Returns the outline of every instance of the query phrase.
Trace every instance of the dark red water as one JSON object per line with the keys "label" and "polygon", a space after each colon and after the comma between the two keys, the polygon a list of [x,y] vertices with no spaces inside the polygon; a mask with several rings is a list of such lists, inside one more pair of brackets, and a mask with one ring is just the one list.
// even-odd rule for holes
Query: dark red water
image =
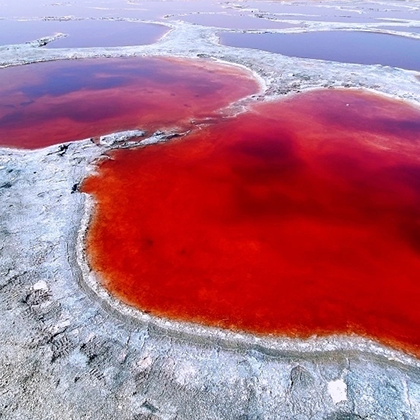
{"label": "dark red water", "polygon": [[208,117],[219,109],[242,97],[258,91],[258,86],[249,74],[232,66],[224,66],[206,61],[154,58],[122,58],[115,59],[75,60],[45,63],[9,68],[0,70],[0,145],[21,148],[37,148],[118,131],[137,128],[150,130],[190,125],[190,120]]}
{"label": "dark red water", "polygon": [[405,104],[364,93],[348,91],[315,91],[283,101],[262,104],[234,119],[222,121],[182,139],[142,149],[119,151],[99,167],[99,173],[86,180],[83,189],[94,196],[98,206],[87,238],[88,257],[92,268],[103,276],[105,286],[124,301],[159,316],[257,333],[306,337],[313,334],[358,333],[420,355],[420,143],[420,111]]}
{"label": "dark red water", "polygon": [[320,32],[312,32],[291,34],[271,33],[258,34],[252,33],[226,33],[220,34],[221,42],[226,45],[237,47],[261,49],[289,56],[327,60],[347,63],[378,64],[403,68],[413,70],[420,70],[420,40],[395,35],[355,31],[324,31]]}
{"label": "dark red water", "polygon": [[85,20],[61,21],[53,20],[49,21],[37,20],[20,21],[16,20],[4,20],[0,21],[0,45],[16,44],[23,43],[47,36],[51,36],[57,33],[63,33],[69,35],[48,44],[46,48],[103,47],[126,46],[150,44],[155,42],[167,32],[168,28],[162,25],[154,25],[137,22],[83,19]]}

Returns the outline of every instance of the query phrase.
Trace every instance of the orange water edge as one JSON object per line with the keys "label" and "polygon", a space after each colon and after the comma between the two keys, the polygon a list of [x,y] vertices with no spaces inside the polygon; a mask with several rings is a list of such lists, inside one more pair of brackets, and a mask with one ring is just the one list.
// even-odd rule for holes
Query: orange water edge
{"label": "orange water edge", "polygon": [[357,333],[420,356],[420,180],[420,110],[403,103],[366,93],[341,90],[321,90],[299,95],[287,100],[257,104],[247,112],[168,143],[135,150],[123,150],[112,153],[112,160],[101,163],[98,174],[84,181],[83,189],[97,200],[94,216],[87,234],[87,255],[90,265],[103,279],[105,287],[125,302],[157,316],[254,333],[307,337],[313,335]]}

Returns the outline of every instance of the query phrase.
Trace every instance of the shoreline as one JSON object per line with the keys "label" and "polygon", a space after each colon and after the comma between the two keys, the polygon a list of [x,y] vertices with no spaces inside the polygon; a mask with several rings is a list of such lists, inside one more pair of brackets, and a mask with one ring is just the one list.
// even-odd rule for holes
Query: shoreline
{"label": "shoreline", "polygon": [[[75,419],[92,412],[97,418],[142,419],[204,419],[273,418],[326,419],[337,420],[365,418],[420,418],[420,360],[406,353],[358,336],[339,335],[304,339],[259,336],[159,318],[141,312],[111,296],[100,284],[100,278],[91,272],[86,259],[84,239],[94,210],[93,197],[71,190],[93,172],[105,153],[119,148],[118,142],[109,145],[93,143],[88,139],[62,143],[69,146],[61,156],[57,145],[35,150],[0,148],[0,187],[0,194],[5,205],[0,211],[0,313],[4,316],[0,328],[0,392],[0,412],[11,419],[26,415],[33,419]],[[249,103],[279,99],[316,89],[352,89],[366,91],[420,106],[420,72],[377,66],[367,66],[287,57],[263,51],[227,47],[217,44],[217,33],[224,30],[177,22],[149,21],[173,27],[159,42],[145,46],[117,48],[43,49],[30,45],[0,46],[0,68],[55,60],[134,56],[198,59],[202,58],[250,71],[261,90],[230,105],[222,111],[239,112]],[[127,147],[139,147],[166,139],[152,134]]]}

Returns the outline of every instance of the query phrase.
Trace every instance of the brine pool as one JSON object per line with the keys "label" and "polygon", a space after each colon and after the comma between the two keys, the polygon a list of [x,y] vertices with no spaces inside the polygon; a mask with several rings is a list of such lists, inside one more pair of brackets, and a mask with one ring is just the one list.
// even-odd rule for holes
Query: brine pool
{"label": "brine pool", "polygon": [[[314,334],[356,333],[420,356],[419,274],[420,270],[420,110],[403,102],[355,90],[318,90],[270,102],[253,103],[244,113],[228,117],[218,111],[231,103],[259,91],[259,85],[246,70],[202,60],[150,58],[127,58],[62,61],[1,69],[0,98],[0,141],[3,146],[32,149],[102,134],[136,128],[150,130],[175,127],[192,130],[186,136],[153,146],[110,152],[112,158],[100,164],[97,173],[86,179],[81,189],[92,196],[96,204],[86,239],[88,265],[100,276],[103,286],[124,302],[157,316],[253,333],[307,337]],[[209,123],[199,125],[191,120]]]}
{"label": "brine pool", "polygon": [[93,195],[97,205],[87,239],[89,262],[102,278],[106,287],[125,302],[157,316],[260,334],[273,334],[305,337],[315,334],[356,333],[420,355],[420,315],[416,303],[420,295],[420,158],[419,149],[420,111],[400,102],[361,92],[338,90],[307,93],[286,100],[253,106],[249,111],[235,118],[222,120],[181,139],[143,149],[113,152],[112,159],[100,165],[98,174],[86,180],[82,190]]}
{"label": "brine pool", "polygon": [[0,146],[32,149],[84,138],[132,129],[152,130],[176,127],[189,128],[192,119],[208,118],[217,110],[242,97],[258,91],[258,86],[251,74],[233,67],[200,61],[156,58],[120,58],[106,59],[66,60],[0,69]]}
{"label": "brine pool", "polygon": [[410,70],[420,70],[420,40],[402,36],[360,31],[315,31],[311,32],[286,34],[282,33],[220,33],[219,36],[222,44],[235,47],[258,49],[295,57],[326,60],[347,63],[370,64],[377,64],[402,68]]}
{"label": "brine pool", "polygon": [[167,32],[169,28],[162,25],[126,21],[93,19],[57,20],[13,20],[5,19],[0,21],[0,45],[18,44],[28,42],[48,36],[52,36],[59,33],[67,35],[64,37],[60,38],[44,46],[47,48],[75,48],[98,47],[110,47],[140,45],[151,44],[155,42]]}

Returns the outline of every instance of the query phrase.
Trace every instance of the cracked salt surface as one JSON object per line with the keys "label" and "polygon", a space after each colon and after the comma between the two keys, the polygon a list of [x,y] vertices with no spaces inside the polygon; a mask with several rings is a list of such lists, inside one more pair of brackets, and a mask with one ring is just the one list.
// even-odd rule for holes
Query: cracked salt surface
{"label": "cracked salt surface", "polygon": [[[21,151],[3,148],[0,152],[0,193],[3,204],[0,209],[0,310],[2,317],[0,328],[0,412],[5,419],[73,419],[91,416],[100,419],[236,419],[241,418],[294,419],[420,419],[420,377],[418,360],[356,337],[319,339],[315,337],[306,341],[262,339],[209,330],[203,327],[178,325],[162,320],[153,322],[145,314],[140,322],[126,317],[100,289],[101,299],[87,286],[76,263],[76,244],[79,227],[89,200],[73,190],[88,173],[95,170],[94,162],[110,149],[87,140],[68,144],[67,148],[55,146],[35,151]],[[4,67],[43,61],[96,57],[140,56],[145,55],[212,58],[250,68],[264,84],[267,98],[323,87],[345,87],[361,88],[405,100],[418,105],[420,101],[419,73],[399,69],[298,59],[255,50],[227,48],[218,44],[214,29],[179,23],[168,18],[164,21],[175,29],[155,45],[118,48],[41,49],[38,43],[0,47],[0,66]],[[388,8],[393,15],[414,19],[420,3],[410,2],[351,3],[352,9]],[[32,2],[25,13],[39,16],[39,10],[48,11],[44,16],[66,14],[75,6],[98,16],[116,11],[89,9],[80,1],[42,7]],[[7,15],[22,15],[21,5],[7,2]],[[276,3],[253,2],[258,8],[276,10]],[[337,29],[336,23],[322,22],[323,27]],[[171,3],[164,2],[161,9],[167,10]],[[136,5],[146,7],[147,3],[131,2]],[[222,7],[236,7],[234,2]],[[79,257],[83,248],[79,241]],[[347,400],[343,399],[346,386]]]}

